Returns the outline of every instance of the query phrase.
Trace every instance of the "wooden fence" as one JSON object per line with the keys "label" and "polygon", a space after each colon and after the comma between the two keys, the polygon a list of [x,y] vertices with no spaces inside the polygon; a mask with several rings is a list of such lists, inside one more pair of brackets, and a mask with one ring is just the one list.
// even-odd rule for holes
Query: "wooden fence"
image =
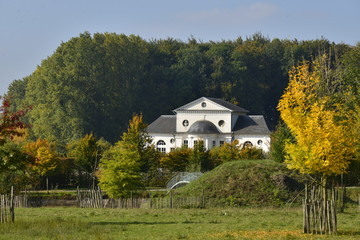
{"label": "wooden fence", "polygon": [[[119,208],[124,209],[139,208],[150,209],[173,208],[200,208],[209,207],[211,202],[207,198],[207,206],[206,203],[202,197],[188,197],[184,198],[180,197],[166,197],[164,198],[130,198],[108,199],[104,199],[104,207],[109,208]],[[212,203],[216,201],[211,201]]]}
{"label": "wooden fence", "polygon": [[77,206],[81,208],[103,208],[104,206],[103,196],[100,188],[98,187],[97,189],[91,190],[79,190],[79,188],[77,188]]}
{"label": "wooden fence", "polygon": [[218,199],[214,198],[206,198],[203,191],[200,196],[187,197],[177,196],[171,191],[167,196],[163,197],[133,197],[132,193],[130,198],[108,199],[103,199],[101,190],[99,188],[95,190],[77,190],[77,206],[81,208],[117,208],[126,209],[139,208],[150,209],[173,208],[194,208],[217,207],[225,207],[229,205],[225,203],[219,203]]}
{"label": "wooden fence", "polygon": [[[337,200],[335,188],[325,190],[320,186],[312,186],[308,191],[308,185],[305,188],[305,197],[303,201],[303,229],[304,233],[323,234],[336,234],[337,230],[337,213],[336,204]],[[324,200],[324,191],[327,196],[329,196],[329,200]]]}
{"label": "wooden fence", "polygon": [[11,194],[9,195],[0,195],[0,223],[8,222],[10,221],[14,222],[15,217],[14,210],[14,201],[13,186],[11,189]]}

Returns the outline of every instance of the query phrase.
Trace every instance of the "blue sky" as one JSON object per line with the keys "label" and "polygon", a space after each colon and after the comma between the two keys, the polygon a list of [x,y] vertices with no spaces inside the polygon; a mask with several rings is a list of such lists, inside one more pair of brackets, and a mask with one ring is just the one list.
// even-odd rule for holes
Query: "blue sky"
{"label": "blue sky", "polygon": [[9,84],[14,80],[30,75],[41,62],[53,53],[61,42],[65,42],[85,31],[92,33],[101,32],[111,32],[138,35],[145,39],[161,39],[169,37],[185,41],[192,36],[199,40],[206,41],[234,40],[239,37],[245,38],[258,31],[270,38],[307,40],[312,39],[325,38],[336,43],[341,42],[354,45],[360,40],[360,0],[228,0],[183,0],[179,1],[169,0],[93,0],[0,0],[0,96],[5,93]]}

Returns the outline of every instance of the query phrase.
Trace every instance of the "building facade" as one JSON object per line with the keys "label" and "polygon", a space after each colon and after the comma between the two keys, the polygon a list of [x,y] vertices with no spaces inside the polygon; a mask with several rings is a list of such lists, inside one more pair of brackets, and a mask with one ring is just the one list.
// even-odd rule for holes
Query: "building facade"
{"label": "building facade", "polygon": [[192,148],[197,142],[202,141],[207,149],[210,149],[217,146],[237,140],[240,146],[246,146],[244,145],[254,146],[261,149],[265,152],[269,152],[270,142],[270,132],[262,115],[247,115],[248,111],[245,109],[218,98],[202,97],[174,110],[174,115],[162,115],[147,127],[147,132],[153,138],[153,142],[157,149],[161,152],[167,153],[184,145]]}

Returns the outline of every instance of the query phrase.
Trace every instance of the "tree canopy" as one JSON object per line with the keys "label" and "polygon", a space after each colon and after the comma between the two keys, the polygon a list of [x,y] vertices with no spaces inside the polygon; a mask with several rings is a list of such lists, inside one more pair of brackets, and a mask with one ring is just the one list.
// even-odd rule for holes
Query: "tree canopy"
{"label": "tree canopy", "polygon": [[112,197],[127,196],[131,190],[135,190],[142,187],[140,174],[147,164],[149,159],[149,152],[156,150],[148,144],[150,139],[145,130],[146,126],[143,122],[142,115],[134,115],[129,124],[128,131],[122,134],[122,140],[118,141],[115,145],[108,150],[104,152],[103,156],[100,163],[99,176],[100,186]]}
{"label": "tree canopy", "polygon": [[233,41],[209,42],[201,42],[194,39],[184,42],[170,38],[166,39],[146,41],[139,36],[109,33],[100,33],[92,34],[85,32],[59,46],[53,54],[43,61],[31,75],[12,83],[7,94],[12,97],[16,110],[29,105],[34,108],[29,114],[27,120],[32,126],[29,137],[46,139],[51,142],[55,141],[65,151],[66,144],[91,132],[98,138],[102,137],[113,143],[119,140],[119,133],[126,131],[127,122],[134,112],[143,112],[144,122],[151,122],[161,115],[198,97],[205,96],[219,97],[240,105],[249,110],[253,114],[264,114],[270,126],[274,126],[279,118],[276,109],[277,103],[288,81],[288,68],[304,59],[309,60],[321,51],[335,53],[340,57],[352,48],[343,44],[335,44],[323,39],[308,41],[269,39],[257,33],[244,40],[240,38]]}
{"label": "tree canopy", "polygon": [[[356,114],[352,109],[347,106],[351,95],[346,88],[339,89],[337,81],[333,79],[331,82],[327,82],[323,70],[328,71],[321,61],[324,58],[319,58],[310,69],[310,64],[306,63],[295,68],[290,73],[290,80],[289,85],[281,99],[278,108],[282,118],[289,128],[295,139],[293,142],[288,141],[285,145],[286,159],[285,161],[289,168],[298,170],[303,173],[314,174],[324,177],[341,174],[347,171],[350,161],[354,159],[356,152],[357,135],[355,135],[353,129],[356,124]],[[329,94],[334,92],[339,93],[333,96]],[[324,85],[326,85],[326,89],[324,91]]]}

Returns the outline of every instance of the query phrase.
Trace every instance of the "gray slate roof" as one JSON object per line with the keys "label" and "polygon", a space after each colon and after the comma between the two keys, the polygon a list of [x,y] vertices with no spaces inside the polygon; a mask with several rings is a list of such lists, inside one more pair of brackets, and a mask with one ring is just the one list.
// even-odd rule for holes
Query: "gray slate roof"
{"label": "gray slate roof", "polygon": [[243,108],[226,101],[222,99],[218,98],[205,97],[205,98],[210,100],[220,105],[233,111],[242,112],[246,113],[249,112],[249,111]]}
{"label": "gray slate roof", "polygon": [[264,135],[268,135],[270,134],[270,130],[268,128],[264,118],[262,115],[240,115],[237,121],[234,126],[233,131],[236,134],[245,134]]}
{"label": "gray slate roof", "polygon": [[192,124],[188,131],[189,134],[218,134],[220,133],[216,126],[211,122],[210,121],[202,120],[203,121],[198,121]]}
{"label": "gray slate roof", "polygon": [[[257,135],[269,135],[270,131],[267,126],[264,117],[260,115],[240,115],[235,125],[234,124],[233,132],[236,134],[241,134],[248,135],[246,134]],[[162,115],[152,123],[148,126],[147,131],[149,133],[153,133],[176,134],[176,115]],[[211,127],[207,125],[202,124],[202,126]],[[212,133],[216,133],[213,130]],[[203,121],[199,121],[200,123]],[[189,132],[190,132],[190,127]]]}
{"label": "gray slate roof", "polygon": [[176,132],[176,116],[174,115],[162,115],[153,122],[147,127],[147,132],[150,133],[168,133],[172,134]]}

